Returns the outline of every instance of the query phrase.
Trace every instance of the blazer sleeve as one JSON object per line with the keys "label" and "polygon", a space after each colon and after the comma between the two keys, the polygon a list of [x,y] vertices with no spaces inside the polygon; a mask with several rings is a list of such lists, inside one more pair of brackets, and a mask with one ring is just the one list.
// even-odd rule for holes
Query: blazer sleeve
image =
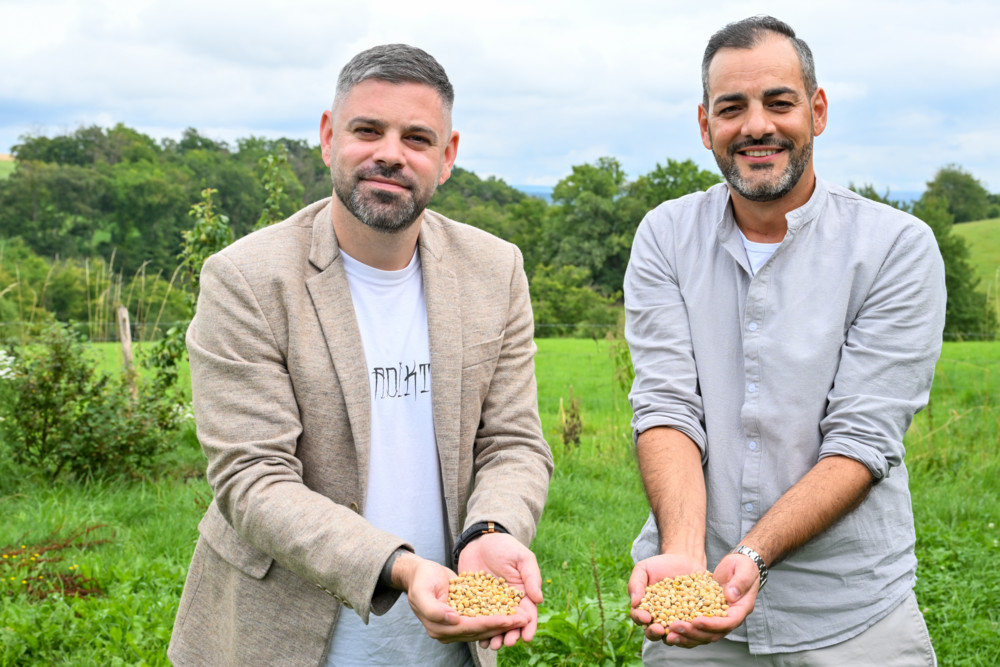
{"label": "blazer sleeve", "polygon": [[249,559],[253,549],[322,589],[359,614],[367,622],[369,613],[385,613],[396,600],[400,592],[376,586],[383,563],[396,548],[408,545],[398,537],[375,528],[357,512],[309,488],[303,481],[303,464],[296,454],[302,428],[295,391],[280,344],[247,278],[226,255],[212,256],[203,266],[198,310],[187,335],[198,437],[208,461],[207,476],[215,496],[214,505],[236,535],[214,539],[202,532],[219,555],[235,565]]}
{"label": "blazer sleeve", "polygon": [[528,545],[533,540],[546,498],[553,466],[551,452],[543,436],[538,415],[537,390],[534,368],[535,343],[533,337],[533,318],[527,280],[520,251],[511,245],[514,256],[509,282],[506,319],[499,356],[481,412],[474,448],[474,478],[464,527],[483,521],[497,521],[522,543]]}

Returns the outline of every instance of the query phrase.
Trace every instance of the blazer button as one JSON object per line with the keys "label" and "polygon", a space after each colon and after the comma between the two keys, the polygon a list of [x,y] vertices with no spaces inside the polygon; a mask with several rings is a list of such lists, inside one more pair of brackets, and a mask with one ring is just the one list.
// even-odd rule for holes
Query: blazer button
{"label": "blazer button", "polygon": [[359,507],[357,503],[355,502],[351,502],[349,506],[351,510],[355,512],[355,513],[359,513]]}

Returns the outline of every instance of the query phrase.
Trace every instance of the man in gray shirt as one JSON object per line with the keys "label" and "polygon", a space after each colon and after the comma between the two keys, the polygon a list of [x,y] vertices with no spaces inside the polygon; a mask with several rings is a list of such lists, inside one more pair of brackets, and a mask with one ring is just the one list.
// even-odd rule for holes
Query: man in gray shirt
{"label": "man in gray shirt", "polygon": [[[664,204],[646,215],[637,232],[625,281],[626,332],[636,372],[631,398],[639,466],[651,507],[650,517],[634,544],[635,569],[629,583],[634,620],[645,627],[645,664],[754,665],[934,665],[936,660],[915,597],[915,536],[902,439],[915,413],[926,404],[941,343],[945,302],[943,263],[931,230],[918,219],[816,178],[812,157],[813,140],[827,125],[827,94],[817,86],[811,51],[786,24],[770,17],[756,17],[726,26],[711,38],[703,60],[704,99],[698,115],[704,145],[713,152],[728,183]],[[660,625],[637,606],[648,583],[710,567],[729,601],[728,616]]]}

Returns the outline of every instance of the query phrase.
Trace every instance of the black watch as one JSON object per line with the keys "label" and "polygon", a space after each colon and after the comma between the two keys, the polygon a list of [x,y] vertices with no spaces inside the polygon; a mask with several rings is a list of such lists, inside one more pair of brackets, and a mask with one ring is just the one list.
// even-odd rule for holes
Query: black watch
{"label": "black watch", "polygon": [[493,521],[475,523],[465,530],[461,535],[456,542],[452,552],[454,565],[457,567],[460,553],[471,541],[485,534],[498,533],[509,534],[508,530],[498,523]]}

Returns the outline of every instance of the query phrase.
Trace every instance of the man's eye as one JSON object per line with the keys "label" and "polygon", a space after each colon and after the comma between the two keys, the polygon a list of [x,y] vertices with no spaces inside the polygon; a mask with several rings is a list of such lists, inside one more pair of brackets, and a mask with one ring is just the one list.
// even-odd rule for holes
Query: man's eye
{"label": "man's eye", "polygon": [[407,140],[413,143],[424,145],[430,145],[430,140],[426,137],[419,135],[412,135],[407,137]]}
{"label": "man's eye", "polygon": [[724,107],[718,111],[718,115],[731,115],[738,112],[741,108],[737,106],[727,106],[729,107]]}
{"label": "man's eye", "polygon": [[360,127],[355,129],[355,134],[362,137],[374,137],[378,135],[378,132],[374,128],[364,127]]}

